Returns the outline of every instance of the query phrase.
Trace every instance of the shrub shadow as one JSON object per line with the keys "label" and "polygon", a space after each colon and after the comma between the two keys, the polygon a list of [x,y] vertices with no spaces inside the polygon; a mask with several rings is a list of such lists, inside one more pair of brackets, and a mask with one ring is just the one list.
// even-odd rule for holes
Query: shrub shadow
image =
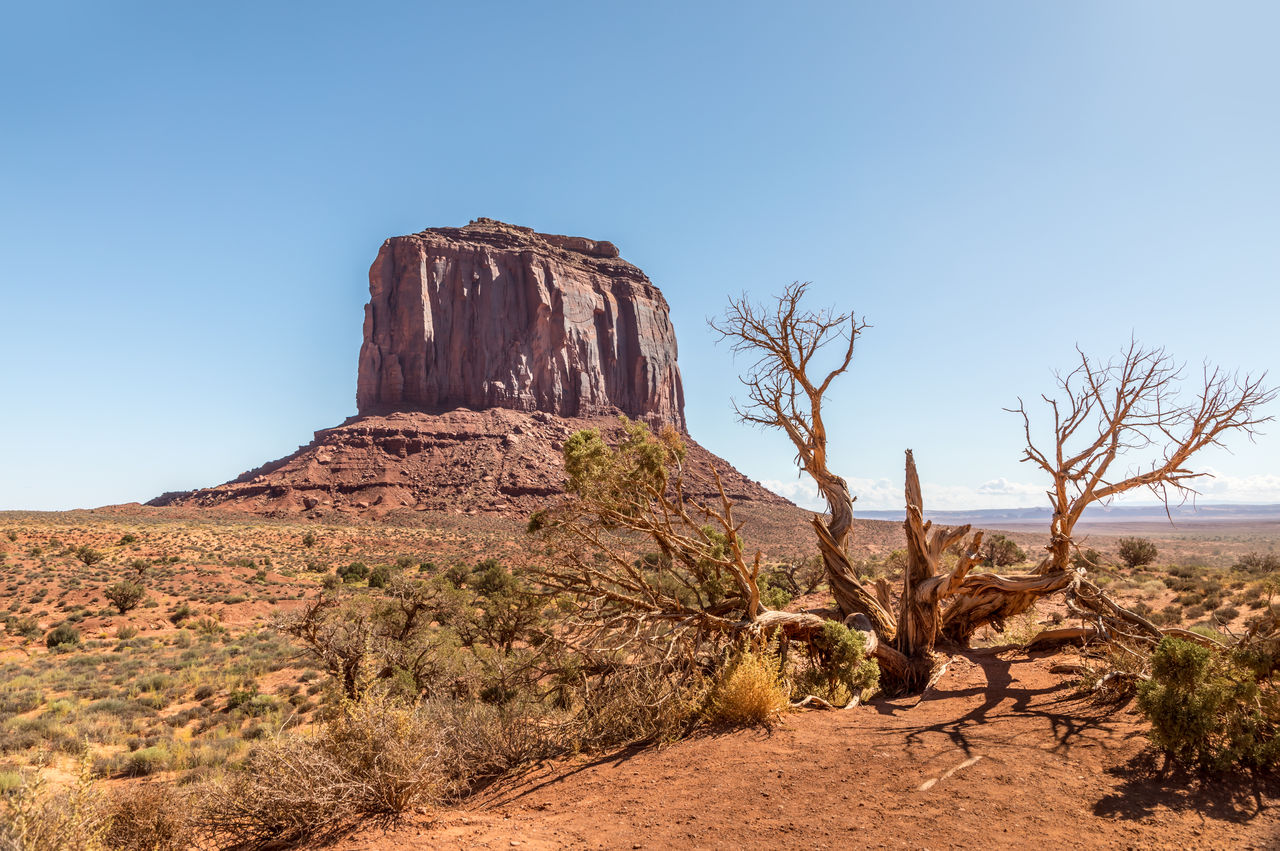
{"label": "shrub shadow", "polygon": [[1106,770],[1123,782],[1114,793],[1104,796],[1093,807],[1094,814],[1101,817],[1140,820],[1149,818],[1161,807],[1181,812],[1194,811],[1210,818],[1237,824],[1248,823],[1270,808],[1269,802],[1280,798],[1280,778],[1273,774],[1242,772],[1210,776],[1186,770],[1148,748],[1121,765]]}

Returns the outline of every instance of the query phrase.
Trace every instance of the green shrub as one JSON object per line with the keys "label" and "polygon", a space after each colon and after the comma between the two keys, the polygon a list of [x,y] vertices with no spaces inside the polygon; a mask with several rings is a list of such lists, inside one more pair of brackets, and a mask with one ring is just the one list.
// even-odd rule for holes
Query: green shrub
{"label": "green shrub", "polygon": [[140,777],[145,776],[168,769],[174,762],[173,756],[166,746],[153,746],[140,749],[127,756],[121,768],[122,774],[132,777]]}
{"label": "green shrub", "polygon": [[862,633],[849,629],[839,622],[826,621],[821,632],[811,644],[813,655],[812,664],[797,677],[797,686],[803,691],[838,705],[845,705],[855,698],[865,700],[876,691],[879,681],[879,666],[865,654],[865,640]]}
{"label": "green shrub", "polygon": [[368,580],[368,587],[375,589],[385,588],[391,576],[391,572],[389,568],[385,566],[377,566],[369,573]]}
{"label": "green shrub", "polygon": [[1082,569],[1086,571],[1091,571],[1103,566],[1104,562],[1103,555],[1096,549],[1089,548],[1087,549],[1078,549],[1071,555],[1071,564],[1078,569]]}
{"label": "green shrub", "polygon": [[34,618],[27,616],[7,616],[4,621],[6,630],[9,634],[19,636],[25,639],[33,639],[39,636],[41,631],[38,621]]}
{"label": "green shrub", "polygon": [[982,552],[985,567],[1004,567],[1020,563],[1027,558],[1027,554],[1012,540],[1000,533],[993,533],[983,545]]}
{"label": "green shrub", "polygon": [[1121,559],[1128,567],[1133,568],[1149,564],[1155,561],[1158,554],[1157,548],[1150,540],[1138,537],[1122,537],[1119,541],[1118,553]]}
{"label": "green shrub", "polygon": [[102,552],[93,549],[86,545],[82,545],[71,552],[75,557],[87,566],[92,566],[102,561],[105,556]]}
{"label": "green shrub", "polygon": [[337,569],[337,576],[345,583],[353,583],[361,581],[365,579],[369,576],[369,568],[362,562],[357,561]]}
{"label": "green shrub", "polygon": [[1155,745],[1176,761],[1204,769],[1222,771],[1238,765],[1258,767],[1273,766],[1280,757],[1280,743],[1275,736],[1280,719],[1280,705],[1268,681],[1259,682],[1254,671],[1245,666],[1239,653],[1215,652],[1197,644],[1166,636],[1153,654],[1151,679],[1139,686],[1138,707],[1153,725],[1149,735]]}
{"label": "green shrub", "polygon": [[45,640],[46,646],[51,649],[59,647],[79,645],[81,638],[79,631],[69,624],[61,624],[48,633]]}
{"label": "green shrub", "polygon": [[103,592],[105,597],[123,614],[137,607],[146,595],[146,588],[139,583],[128,581],[120,581],[107,586]]}
{"label": "green shrub", "polygon": [[1224,623],[1230,622],[1240,615],[1240,611],[1237,607],[1228,604],[1220,607],[1214,611],[1214,616]]}
{"label": "green shrub", "polygon": [[793,598],[787,589],[774,585],[764,584],[760,589],[761,594],[760,601],[766,608],[780,610],[789,604]]}

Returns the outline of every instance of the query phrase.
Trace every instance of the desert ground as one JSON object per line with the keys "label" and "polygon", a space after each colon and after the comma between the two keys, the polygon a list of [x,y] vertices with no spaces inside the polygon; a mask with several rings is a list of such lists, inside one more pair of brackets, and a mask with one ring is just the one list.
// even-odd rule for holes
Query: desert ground
{"label": "desert ground", "polygon": [[[458,802],[390,823],[354,825],[341,849],[524,847],[534,848],[791,847],[939,848],[1043,844],[1067,848],[1268,848],[1280,843],[1280,782],[1247,773],[1209,780],[1167,765],[1147,743],[1145,723],[1130,703],[1101,700],[1084,685],[1091,661],[1075,649],[1029,653],[1019,645],[1068,616],[1052,599],[1002,633],[983,633],[971,649],[949,648],[946,672],[924,695],[876,698],[851,710],[792,710],[772,725],[730,731],[707,727],[680,741],[538,762],[478,787]],[[419,513],[396,522],[326,524],[206,511],[121,506],[91,511],[0,514],[0,571],[6,595],[0,639],[0,786],[11,787],[33,769],[56,785],[70,783],[86,762],[108,787],[196,781],[230,770],[264,739],[313,724],[333,689],[319,662],[271,625],[333,579],[334,569],[353,562],[427,576],[492,557],[512,567],[535,557],[520,531],[506,518]],[[1250,553],[1272,553],[1280,536],[1276,523],[1092,528],[1084,544],[1105,556],[1094,577],[1118,599],[1169,624],[1235,632],[1270,602],[1267,582],[1236,567]],[[804,513],[746,509],[745,535],[778,561],[808,557]],[[891,578],[903,531],[897,523],[860,522],[854,550],[866,570]],[[1153,541],[1161,553],[1152,565],[1126,569],[1114,558],[1118,537],[1139,534]],[[105,596],[110,585],[135,580],[146,586],[144,601],[123,614]],[[1012,527],[1007,533],[1032,558],[1044,532]],[[830,602],[822,591],[791,600],[790,608],[820,610]],[[77,643],[51,646],[46,636],[61,625],[75,629]]]}

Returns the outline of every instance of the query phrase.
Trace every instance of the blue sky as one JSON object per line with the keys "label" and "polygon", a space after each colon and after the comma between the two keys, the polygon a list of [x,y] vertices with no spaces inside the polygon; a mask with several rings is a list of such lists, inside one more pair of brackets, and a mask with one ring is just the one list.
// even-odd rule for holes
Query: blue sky
{"label": "blue sky", "polygon": [[[871,322],[850,372],[829,399],[833,462],[870,509],[900,506],[902,449],[913,448],[934,509],[1040,504],[1043,483],[1019,460],[1019,422],[1001,408],[1052,389],[1052,369],[1071,366],[1074,344],[1104,355],[1136,336],[1187,358],[1257,371],[1277,366],[1280,256],[1280,55],[1274,50],[1280,7],[1272,3],[1081,2],[727,3],[48,3],[7,7],[0,36],[0,508],[68,508],[147,499],[162,491],[214,484],[288,452],[352,413],[367,269],[384,237],[489,216],[548,231],[612,240],[665,291],[679,336],[691,434],[750,474],[806,498],[783,439],[735,425],[729,406],[735,364],[704,327],[731,292],[767,296],[793,280],[812,280],[815,302],[856,310]],[[1206,501],[1280,501],[1280,428],[1202,459],[1217,474]]]}

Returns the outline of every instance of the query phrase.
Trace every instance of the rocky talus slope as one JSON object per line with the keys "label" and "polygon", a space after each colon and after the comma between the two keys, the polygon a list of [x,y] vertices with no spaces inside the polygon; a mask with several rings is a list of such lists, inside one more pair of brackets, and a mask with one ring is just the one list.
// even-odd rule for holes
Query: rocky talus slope
{"label": "rocky talus slope", "polygon": [[[460,409],[435,415],[415,411],[354,418],[343,425],[317,432],[314,441],[286,458],[264,465],[218,487],[161,496],[149,504],[223,508],[272,515],[307,514],[314,517],[350,515],[382,516],[409,511],[481,512],[524,518],[562,492],[564,477],[561,451],[565,437],[582,428],[597,428],[611,441],[621,433],[617,417],[571,418],[496,408],[483,411]],[[726,462],[689,440],[687,492],[704,499],[717,496],[711,466],[719,471],[728,496],[735,501],[792,508],[789,503],[742,475]]]}

